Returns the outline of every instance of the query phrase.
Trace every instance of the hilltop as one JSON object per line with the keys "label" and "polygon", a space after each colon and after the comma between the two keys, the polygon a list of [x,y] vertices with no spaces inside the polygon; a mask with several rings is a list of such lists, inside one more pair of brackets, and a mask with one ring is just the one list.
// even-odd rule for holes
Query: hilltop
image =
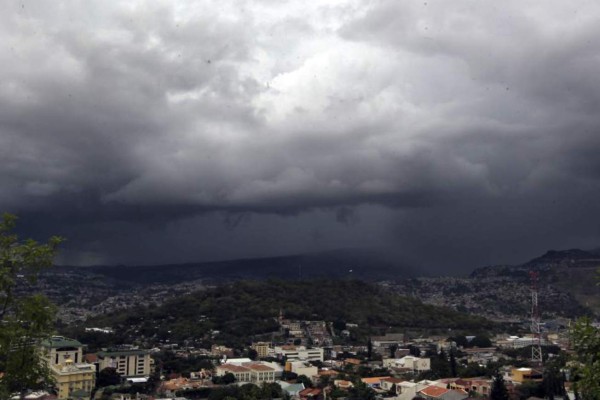
{"label": "hilltop", "polygon": [[474,279],[493,278],[511,278],[522,281],[529,279],[529,271],[539,271],[540,286],[552,286],[561,291],[569,294],[584,307],[588,307],[596,313],[600,313],[600,288],[595,284],[598,275],[597,271],[600,267],[600,256],[594,251],[586,251],[578,249],[570,249],[561,251],[551,250],[541,256],[519,265],[509,266],[505,265],[479,268],[474,270],[469,277]]}
{"label": "hilltop", "polygon": [[98,326],[111,326],[125,336],[138,337],[151,342],[162,340],[178,341],[196,338],[208,338],[212,332],[218,331],[222,340],[233,341],[278,330],[276,319],[281,309],[286,317],[296,319],[352,322],[366,329],[412,328],[417,329],[468,329],[480,331],[493,328],[495,324],[484,318],[471,316],[445,308],[424,304],[417,299],[394,294],[377,285],[355,280],[313,280],[309,281],[242,281],[192,293],[188,295],[174,298],[157,307],[138,307],[89,320],[87,324]]}

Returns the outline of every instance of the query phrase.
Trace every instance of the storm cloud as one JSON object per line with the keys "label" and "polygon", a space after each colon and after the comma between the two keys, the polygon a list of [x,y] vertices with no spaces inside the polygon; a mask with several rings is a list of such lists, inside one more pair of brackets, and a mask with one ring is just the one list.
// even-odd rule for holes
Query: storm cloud
{"label": "storm cloud", "polygon": [[434,270],[464,272],[480,264],[522,261],[550,248],[600,246],[600,78],[599,5],[594,2],[509,1],[498,4],[473,1],[362,1],[296,2],[292,1],[110,2],[10,2],[0,17],[0,209],[21,215],[22,230],[39,237],[58,232],[70,239],[61,261],[80,264],[106,262],[151,263],[271,255],[345,247],[376,246],[397,251],[401,257]]}

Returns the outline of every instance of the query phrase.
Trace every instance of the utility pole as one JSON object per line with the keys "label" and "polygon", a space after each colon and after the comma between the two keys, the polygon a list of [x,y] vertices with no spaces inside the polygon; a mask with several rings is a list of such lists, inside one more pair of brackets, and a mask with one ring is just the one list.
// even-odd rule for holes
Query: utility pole
{"label": "utility pole", "polygon": [[531,362],[535,365],[541,367],[543,363],[541,344],[541,321],[538,302],[538,285],[539,273],[536,271],[530,271],[531,291],[531,332],[533,337]]}

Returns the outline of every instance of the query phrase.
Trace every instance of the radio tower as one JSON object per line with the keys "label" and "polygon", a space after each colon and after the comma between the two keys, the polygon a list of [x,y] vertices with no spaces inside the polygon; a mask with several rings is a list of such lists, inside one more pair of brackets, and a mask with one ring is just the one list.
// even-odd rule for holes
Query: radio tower
{"label": "radio tower", "polygon": [[531,318],[531,332],[533,336],[532,350],[531,363],[541,367],[543,362],[541,344],[540,314],[538,304],[538,283],[539,273],[535,271],[530,271],[531,287],[531,297],[532,301]]}

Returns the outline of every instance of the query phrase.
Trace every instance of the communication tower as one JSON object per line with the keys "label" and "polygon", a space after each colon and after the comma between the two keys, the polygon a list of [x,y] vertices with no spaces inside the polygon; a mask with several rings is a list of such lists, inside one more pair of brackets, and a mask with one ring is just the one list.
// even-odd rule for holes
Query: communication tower
{"label": "communication tower", "polygon": [[531,332],[533,337],[532,348],[532,353],[531,360],[534,365],[541,366],[543,362],[541,344],[541,321],[538,303],[538,283],[539,273],[536,271],[530,271],[531,289]]}

